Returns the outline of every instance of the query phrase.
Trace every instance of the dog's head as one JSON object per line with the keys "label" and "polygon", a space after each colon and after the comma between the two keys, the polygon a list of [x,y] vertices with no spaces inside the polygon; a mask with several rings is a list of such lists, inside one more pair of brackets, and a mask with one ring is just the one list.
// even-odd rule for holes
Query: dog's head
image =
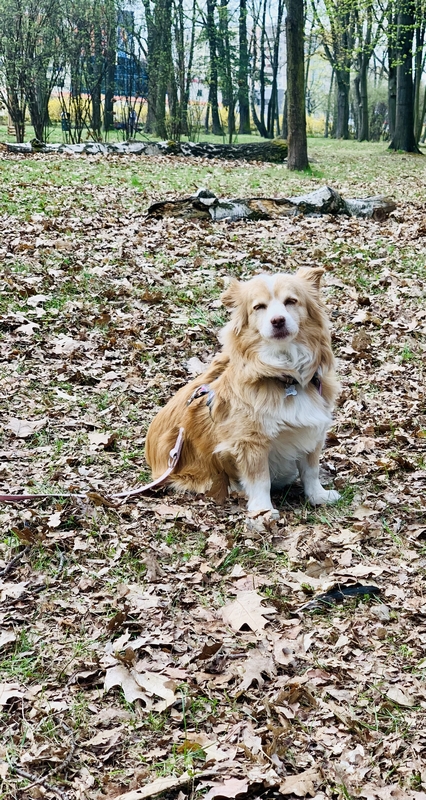
{"label": "dog's head", "polygon": [[310,331],[314,336],[314,329],[324,326],[324,313],[319,295],[320,281],[324,270],[320,268],[304,268],[293,274],[280,273],[273,275],[259,275],[244,283],[233,280],[223,294],[221,298],[224,305],[232,309],[230,326],[236,336],[245,335],[282,346],[283,351],[292,341],[299,341],[301,334],[304,341]]}

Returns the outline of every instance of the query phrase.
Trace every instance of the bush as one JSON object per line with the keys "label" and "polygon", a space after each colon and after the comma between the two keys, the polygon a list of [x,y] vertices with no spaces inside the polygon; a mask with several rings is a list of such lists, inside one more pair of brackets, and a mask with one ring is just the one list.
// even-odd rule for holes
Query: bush
{"label": "bush", "polygon": [[308,114],[306,120],[307,136],[324,136],[325,130],[325,119],[324,115],[319,118],[314,117]]}

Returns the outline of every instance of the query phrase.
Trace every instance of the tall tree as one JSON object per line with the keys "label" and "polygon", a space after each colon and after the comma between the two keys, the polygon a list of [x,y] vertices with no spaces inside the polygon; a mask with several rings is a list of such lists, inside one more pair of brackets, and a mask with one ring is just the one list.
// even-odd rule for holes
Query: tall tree
{"label": "tall tree", "polygon": [[395,131],[389,147],[394,150],[402,150],[408,152],[419,152],[414,131],[414,100],[412,67],[413,63],[413,40],[415,25],[415,5],[414,0],[398,0],[396,45],[397,65],[397,82]]}
{"label": "tall tree", "polygon": [[[69,121],[71,141],[80,142],[85,129],[96,141],[102,138],[102,92],[111,63],[115,69],[115,43],[111,54],[111,41],[115,42],[117,27],[117,18],[115,0],[61,0],[62,25],[61,30],[61,43],[69,85],[69,92],[64,91],[65,80],[61,80],[61,102],[63,117]],[[111,99],[115,93],[113,84]]]}
{"label": "tall tree", "polygon": [[234,48],[232,42],[232,34],[230,27],[229,0],[220,0],[220,4],[218,8],[219,15],[218,60],[218,70],[221,79],[222,97],[222,102],[228,113],[228,130],[229,140],[231,143],[235,130],[235,115],[234,64],[235,60],[234,55]]}
{"label": "tall tree", "polygon": [[418,144],[422,131],[426,108],[426,89],[422,91],[421,84],[425,66],[426,54],[425,56],[426,12],[424,0],[416,0],[415,9],[415,24],[414,71],[414,127],[415,139]]}
{"label": "tall tree", "polygon": [[312,9],[326,57],[334,70],[335,79],[337,86],[337,105],[336,138],[349,139],[349,106],[350,72],[353,56],[355,19],[354,10],[354,0],[323,0],[324,14],[318,0],[312,0]]}
{"label": "tall tree", "polygon": [[[252,110],[253,120],[261,136],[268,138],[273,138],[277,128],[279,131],[278,86],[278,77],[281,60],[280,55],[283,16],[285,0],[280,0],[275,4],[269,5],[268,0],[260,0],[259,4],[253,3],[252,68]],[[256,107],[257,92],[257,82],[259,86],[259,98],[260,112],[258,115]],[[270,86],[269,102],[267,101],[266,90]],[[259,66],[257,61],[258,57],[259,48]],[[270,14],[268,19],[267,13],[268,9]]]}
{"label": "tall tree", "polygon": [[249,68],[248,40],[247,35],[247,0],[240,0],[239,5],[239,46],[238,69],[238,93],[239,115],[240,119],[239,124],[239,134],[250,134],[250,113],[249,90],[248,78]]}
{"label": "tall tree", "polygon": [[174,119],[176,112],[176,82],[172,52],[172,0],[156,0],[152,4],[150,0],[143,0],[147,32],[147,49],[146,53],[148,80],[148,112],[146,130],[150,132],[154,130],[161,139],[167,139],[166,104],[166,96],[169,96],[169,109]]}
{"label": "tall tree", "polygon": [[[280,63],[280,43],[282,30],[284,7],[285,9],[285,0],[278,0],[276,7],[276,20],[272,30],[272,40],[270,46],[270,58],[272,70],[271,91],[268,107],[268,115],[267,119],[268,134],[272,139],[275,134],[275,123],[279,132],[278,88],[278,75]],[[303,4],[299,3],[303,16]],[[301,32],[303,42],[303,28]]]}
{"label": "tall tree", "polygon": [[59,43],[59,31],[62,23],[59,4],[59,0],[0,0],[0,96],[12,119],[15,129],[17,141],[23,141],[25,125],[25,116],[27,105],[36,136],[40,140],[44,140],[46,127],[49,121],[48,105],[50,96],[63,64]]}
{"label": "tall tree", "polygon": [[291,170],[303,170],[309,167],[307,148],[305,94],[304,39],[304,8],[300,0],[286,0],[287,13],[286,22],[287,66],[287,98],[288,110],[287,114],[288,124],[288,150],[287,167]]}
{"label": "tall tree", "polygon": [[397,77],[397,61],[396,44],[397,22],[397,15],[394,8],[393,0],[389,0],[386,10],[386,17],[387,53],[388,75],[388,115],[389,137],[391,141],[395,133],[396,113]]}
{"label": "tall tree", "polygon": [[356,72],[354,83],[357,107],[358,127],[358,141],[364,141],[369,139],[368,79],[368,70],[371,58],[378,42],[382,29],[384,12],[376,19],[375,14],[375,0],[357,0],[354,10],[356,39],[355,54],[354,60]]}
{"label": "tall tree", "polygon": [[218,90],[218,49],[217,42],[218,36],[215,18],[216,0],[207,0],[206,31],[208,40],[210,61],[209,68],[209,109],[211,110],[212,124],[212,130],[213,134],[223,136],[223,130],[219,115]]}

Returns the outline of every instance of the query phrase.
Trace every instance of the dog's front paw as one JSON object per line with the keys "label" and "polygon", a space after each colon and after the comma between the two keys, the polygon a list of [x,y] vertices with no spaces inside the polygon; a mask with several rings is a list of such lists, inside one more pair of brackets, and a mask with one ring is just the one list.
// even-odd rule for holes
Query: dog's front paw
{"label": "dog's front paw", "polygon": [[332,504],[336,502],[340,499],[340,494],[335,490],[328,490],[321,487],[321,488],[312,493],[309,494],[308,497],[309,502],[313,505]]}

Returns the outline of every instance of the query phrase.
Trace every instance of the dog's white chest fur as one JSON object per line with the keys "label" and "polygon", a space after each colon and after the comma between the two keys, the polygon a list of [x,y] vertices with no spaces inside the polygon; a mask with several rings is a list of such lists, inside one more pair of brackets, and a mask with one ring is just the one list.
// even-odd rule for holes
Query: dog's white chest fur
{"label": "dog's white chest fur", "polygon": [[296,437],[303,435],[299,429],[315,429],[322,431],[330,425],[332,417],[319,396],[312,395],[312,387],[308,390],[303,388],[299,385],[295,386],[296,395],[287,395],[285,386],[283,384],[282,397],[278,405],[275,404],[271,407],[265,406],[260,413],[260,419],[265,435],[272,440],[276,438],[285,430],[287,437],[290,429],[294,428],[298,429],[295,433]]}
{"label": "dog's white chest fur", "polygon": [[301,458],[314,450],[324,439],[325,434],[331,423],[331,415],[319,396],[312,395],[312,389],[308,391],[297,385],[297,395],[286,396],[283,387],[283,398],[277,414],[265,413],[263,420],[264,433],[271,441],[269,456],[269,463],[272,486],[281,487],[293,482],[298,477],[298,464]]}

